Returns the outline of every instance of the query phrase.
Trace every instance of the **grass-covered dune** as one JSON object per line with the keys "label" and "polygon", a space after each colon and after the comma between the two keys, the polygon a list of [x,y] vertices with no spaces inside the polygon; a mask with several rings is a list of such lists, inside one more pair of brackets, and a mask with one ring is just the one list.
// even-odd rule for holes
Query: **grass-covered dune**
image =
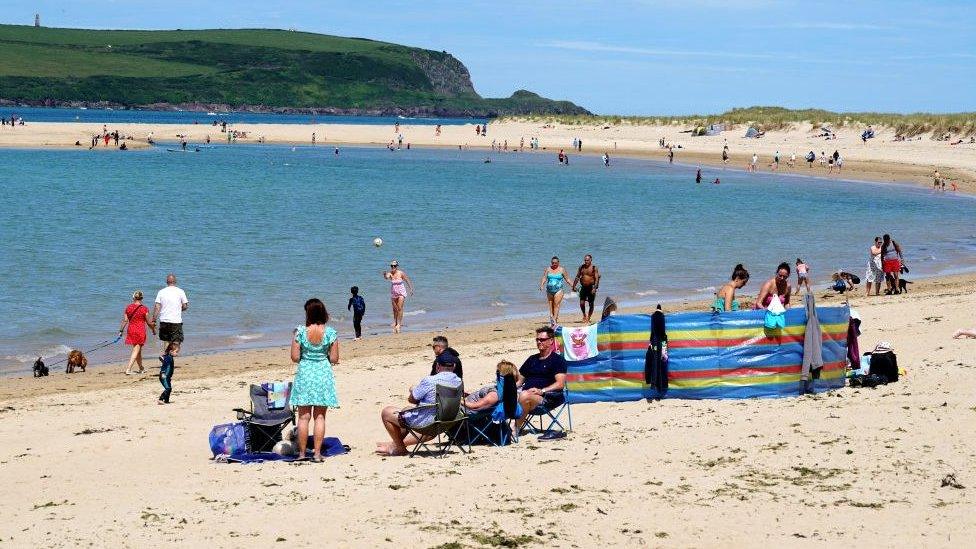
{"label": "grass-covered dune", "polygon": [[31,104],[112,103],[124,106],[221,105],[230,108],[293,109],[320,109],[324,111],[494,116],[504,114],[590,114],[585,110],[567,101],[553,101],[522,90],[507,98],[485,99],[474,91],[467,68],[449,53],[363,39],[268,29],[161,31],[64,29],[0,24],[0,99]]}
{"label": "grass-covered dune", "polygon": [[757,107],[737,108],[720,114],[675,116],[609,116],[587,115],[535,115],[510,117],[514,119],[577,125],[685,125],[703,128],[711,124],[750,125],[764,131],[786,129],[796,124],[804,123],[835,128],[850,126],[862,127],[868,125],[892,128],[899,134],[909,137],[929,133],[936,137],[946,134],[970,136],[976,134],[976,112],[943,114],[937,113],[913,113],[909,114],[862,112],[835,112],[818,109],[788,109],[780,107]]}

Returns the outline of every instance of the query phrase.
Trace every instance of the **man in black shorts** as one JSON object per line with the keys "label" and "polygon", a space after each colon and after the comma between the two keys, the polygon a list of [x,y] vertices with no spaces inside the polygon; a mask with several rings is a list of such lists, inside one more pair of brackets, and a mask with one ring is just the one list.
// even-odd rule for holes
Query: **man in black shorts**
{"label": "man in black shorts", "polygon": [[[577,291],[577,285],[579,285],[579,292],[580,306],[584,323],[589,323],[593,312],[594,304],[601,276],[597,267],[593,264],[591,254],[584,255],[583,263],[579,268],[572,286],[573,291]],[[587,303],[589,306],[587,310]]]}

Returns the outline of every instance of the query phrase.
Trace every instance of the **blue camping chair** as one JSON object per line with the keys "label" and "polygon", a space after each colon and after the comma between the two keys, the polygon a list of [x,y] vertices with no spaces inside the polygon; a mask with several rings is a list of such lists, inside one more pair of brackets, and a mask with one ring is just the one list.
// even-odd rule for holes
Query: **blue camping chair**
{"label": "blue camping chair", "polygon": [[[572,431],[572,421],[568,389],[564,388],[560,391],[552,391],[544,393],[545,401],[532,410],[528,415],[520,433],[526,433],[539,434],[545,436],[555,433],[566,433]],[[561,396],[561,402],[550,406],[545,403],[559,399]],[[563,419],[566,422],[564,426]]]}
{"label": "blue camping chair", "polygon": [[511,442],[518,442],[518,434],[514,428],[514,423],[521,414],[521,408],[518,403],[518,399],[515,376],[511,375],[505,376],[496,376],[497,393],[500,397],[498,404],[487,409],[469,413],[467,424],[469,431],[469,444],[476,444],[483,441],[493,446],[505,446]]}

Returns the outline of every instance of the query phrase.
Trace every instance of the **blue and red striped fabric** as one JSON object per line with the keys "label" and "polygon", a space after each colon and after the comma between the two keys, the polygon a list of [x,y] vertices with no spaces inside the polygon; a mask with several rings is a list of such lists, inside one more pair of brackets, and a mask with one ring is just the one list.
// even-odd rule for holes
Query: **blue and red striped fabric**
{"label": "blue and red striped fabric", "polygon": [[[764,311],[746,311],[723,313],[677,313],[666,316],[669,359],[669,389],[663,398],[710,399],[794,396],[798,394],[807,314],[804,308],[798,307],[786,311],[786,328],[768,331],[764,326]],[[645,354],[649,343],[650,315],[618,315],[601,321],[598,331],[598,357],[568,364],[567,385],[570,402],[629,401],[656,396],[656,392],[644,383]],[[821,378],[813,383],[817,392],[845,386],[845,377],[849,307],[821,307],[817,311],[823,334],[823,368]]]}

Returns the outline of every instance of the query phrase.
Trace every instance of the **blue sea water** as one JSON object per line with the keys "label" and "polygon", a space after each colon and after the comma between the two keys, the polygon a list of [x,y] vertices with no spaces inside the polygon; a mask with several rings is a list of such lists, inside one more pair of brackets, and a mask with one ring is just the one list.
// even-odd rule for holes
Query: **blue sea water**
{"label": "blue sea water", "polygon": [[54,108],[2,106],[0,110],[0,116],[9,120],[11,116],[22,117],[26,123],[35,122],[84,122],[100,124],[140,123],[153,124],[208,124],[216,120],[225,121],[230,124],[239,123],[272,124],[336,124],[393,125],[397,122],[413,125],[447,125],[484,124],[486,119],[458,118],[437,118],[417,117],[287,114],[232,112],[217,112],[212,115],[196,111],[170,111],[102,109]]}
{"label": "blue sea water", "polygon": [[[168,153],[163,146],[146,151],[0,150],[0,240],[0,372],[26,373],[37,354],[60,357],[70,348],[87,349],[114,335],[133,289],[143,290],[150,305],[167,272],[175,272],[191,303],[185,318],[186,352],[287,344],[292,328],[303,320],[302,303],[313,295],[324,299],[343,338],[352,334],[346,307],[349,286],[358,285],[367,301],[366,332],[389,332],[389,286],[380,275],[393,257],[416,283],[417,294],[406,303],[406,328],[441,328],[465,322],[543,313],[545,301],[538,282],[551,255],[558,255],[572,274],[584,253],[592,253],[604,276],[598,300],[609,294],[624,303],[649,303],[699,295],[704,309],[736,263],[744,263],[754,276],[741,293],[753,295],[779,262],[803,258],[811,267],[813,281],[822,285],[837,268],[863,275],[872,237],[888,231],[903,245],[913,276],[976,269],[976,200],[917,188],[706,168],[705,181],[720,177],[721,184],[694,184],[695,167],[616,158],[609,169],[596,157],[573,156],[571,166],[558,166],[552,153],[497,153],[485,164],[486,152],[345,147],[337,157],[327,148],[221,144],[197,153]],[[92,354],[95,362],[125,359],[128,349],[118,344]],[[569,296],[563,314],[577,317],[577,302]],[[385,239],[382,248],[372,246],[374,236]]]}

